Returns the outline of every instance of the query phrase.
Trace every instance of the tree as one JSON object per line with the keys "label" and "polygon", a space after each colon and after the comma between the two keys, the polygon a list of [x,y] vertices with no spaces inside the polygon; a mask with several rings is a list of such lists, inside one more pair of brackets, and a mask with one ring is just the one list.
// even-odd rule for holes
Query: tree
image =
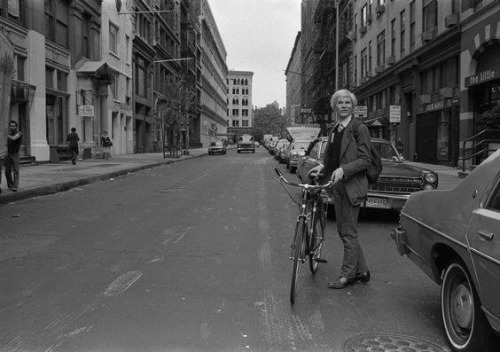
{"label": "tree", "polygon": [[178,157],[177,152],[183,149],[183,143],[186,150],[189,145],[189,130],[192,125],[191,117],[195,106],[195,93],[190,90],[187,82],[183,81],[172,81],[166,88],[166,100],[158,109],[161,114],[163,129],[162,128],[164,157],[165,157],[165,144],[168,149],[171,157]]}
{"label": "tree", "polygon": [[254,110],[254,117],[253,126],[254,130],[259,130],[262,134],[271,134],[275,135],[282,136],[285,132],[286,127],[289,126],[289,119],[285,118],[282,114],[278,104],[274,103],[270,104],[263,108],[258,108]]}

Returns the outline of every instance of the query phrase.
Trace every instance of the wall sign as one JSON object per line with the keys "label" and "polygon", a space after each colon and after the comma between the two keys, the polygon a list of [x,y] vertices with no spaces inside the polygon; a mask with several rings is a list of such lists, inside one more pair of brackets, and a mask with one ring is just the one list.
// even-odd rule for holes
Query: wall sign
{"label": "wall sign", "polygon": [[94,117],[94,106],[92,105],[80,105],[79,108],[79,115],[83,117]]}
{"label": "wall sign", "polygon": [[390,105],[389,110],[389,122],[392,123],[401,123],[401,106],[399,105]]}
{"label": "wall sign", "polygon": [[465,78],[465,86],[470,86],[477,85],[494,79],[498,76],[497,75],[495,71],[490,69],[490,70],[483,71]]}

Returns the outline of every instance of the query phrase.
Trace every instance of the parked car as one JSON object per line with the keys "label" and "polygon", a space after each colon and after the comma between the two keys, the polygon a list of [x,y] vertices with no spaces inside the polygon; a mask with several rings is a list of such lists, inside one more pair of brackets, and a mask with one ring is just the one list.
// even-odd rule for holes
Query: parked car
{"label": "parked car", "polygon": [[410,196],[401,212],[400,219],[400,226],[391,233],[399,253],[407,256],[430,278],[441,286],[441,312],[447,338],[454,351],[500,351],[500,262],[500,149],[485,160],[454,188],[450,190],[414,193]]}
{"label": "parked car", "polygon": [[251,152],[255,153],[255,144],[254,140],[252,136],[247,134],[244,134],[238,138],[237,147],[237,152],[241,154],[241,151],[251,151]]}
{"label": "parked car", "polygon": [[283,161],[283,157],[284,151],[289,144],[290,143],[287,139],[281,138],[283,139],[278,140],[274,147],[274,152],[273,154],[275,159],[279,161],[281,164]]}
{"label": "parked car", "polygon": [[[369,186],[368,195],[367,199],[362,207],[400,211],[403,206],[410,195],[414,192],[435,189],[438,187],[438,175],[436,172],[406,163],[391,142],[383,139],[372,138],[371,143],[376,148],[380,155],[382,160],[383,168],[382,172],[377,182]],[[299,158],[297,165],[297,174],[302,182],[308,182],[308,178],[307,173],[314,167],[323,162],[324,154],[327,143],[327,137],[321,137],[312,142],[308,149],[305,156]]]}
{"label": "parked car", "polygon": [[289,144],[285,151],[284,156],[284,162],[288,170],[292,173],[296,170],[299,157],[304,156],[307,149],[310,143],[310,141],[295,140]]}
{"label": "parked car", "polygon": [[211,142],[208,148],[208,153],[209,155],[220,154],[226,154],[226,147],[223,142],[219,141],[215,141],[217,142]]}

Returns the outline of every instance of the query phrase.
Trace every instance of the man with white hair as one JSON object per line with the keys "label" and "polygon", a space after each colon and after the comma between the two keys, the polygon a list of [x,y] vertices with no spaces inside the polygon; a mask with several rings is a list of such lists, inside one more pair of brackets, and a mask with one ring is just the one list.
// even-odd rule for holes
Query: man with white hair
{"label": "man with white hair", "polygon": [[359,211],[361,205],[367,197],[368,183],[366,171],[371,162],[370,145],[370,136],[367,126],[361,123],[352,115],[357,104],[357,100],[354,94],[347,90],[343,89],[334,93],[330,101],[331,107],[335,110],[338,120],[329,131],[329,137],[325,153],[324,164],[319,165],[310,171],[315,172],[321,172],[326,180],[333,180],[332,191],[338,232],[344,246],[343,261],[340,276],[337,280],[328,283],[328,287],[334,289],[341,289],[358,282],[367,283],[370,279],[370,273],[361,247],[358,238],[358,232],[357,228]]}

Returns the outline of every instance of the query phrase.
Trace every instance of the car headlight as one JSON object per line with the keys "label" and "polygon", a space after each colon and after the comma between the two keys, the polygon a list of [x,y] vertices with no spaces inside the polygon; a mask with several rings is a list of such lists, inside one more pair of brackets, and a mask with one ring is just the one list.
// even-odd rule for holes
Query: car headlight
{"label": "car headlight", "polygon": [[425,184],[426,183],[428,184],[432,184],[436,183],[437,179],[437,174],[433,172],[426,172],[424,175]]}

